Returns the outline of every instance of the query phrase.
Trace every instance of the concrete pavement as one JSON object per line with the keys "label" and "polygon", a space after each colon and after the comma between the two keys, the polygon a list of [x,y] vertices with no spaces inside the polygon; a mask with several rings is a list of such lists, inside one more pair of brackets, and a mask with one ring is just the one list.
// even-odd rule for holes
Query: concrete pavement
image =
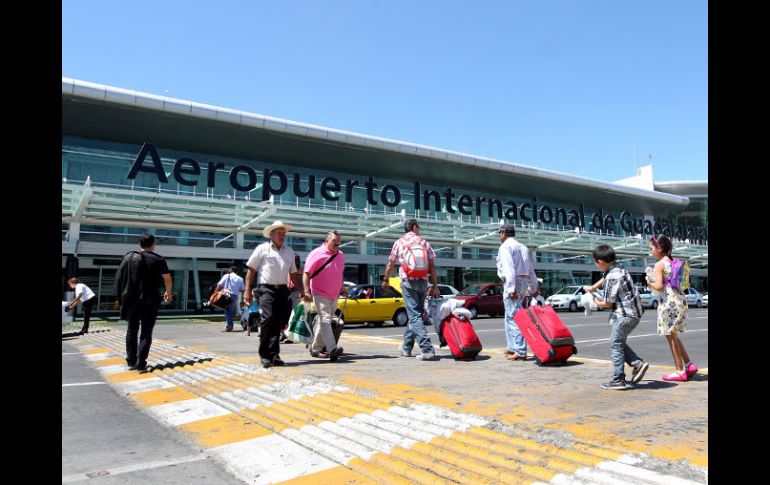
{"label": "concrete pavement", "polygon": [[399,357],[399,341],[349,330],[342,337],[345,354],[337,364],[310,357],[302,344],[281,345],[286,367],[262,370],[256,357],[257,337],[223,332],[223,323],[180,321],[157,324],[150,362],[158,367],[147,375],[127,371],[123,358],[124,326],[110,325],[113,330],[77,337],[73,343],[121,395],[161,423],[178,431],[215,458],[232,475],[250,484],[311,480],[315,483],[532,483],[668,483],[705,482],[708,463],[707,374],[686,383],[669,383],[657,380],[664,367],[650,369],[645,380],[633,390],[619,392],[603,391],[597,386],[609,378],[609,362],[576,358],[570,366],[538,368],[533,362],[510,362],[497,351],[486,351],[475,362],[456,362],[444,348],[439,361],[425,362]]}

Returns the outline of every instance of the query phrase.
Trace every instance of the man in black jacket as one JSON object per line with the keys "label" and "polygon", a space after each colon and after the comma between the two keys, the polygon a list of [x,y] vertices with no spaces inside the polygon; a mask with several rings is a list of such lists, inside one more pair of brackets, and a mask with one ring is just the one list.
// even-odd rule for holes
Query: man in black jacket
{"label": "man in black jacket", "polygon": [[[120,318],[128,321],[126,340],[127,364],[131,370],[145,371],[152,340],[152,333],[162,299],[167,302],[171,301],[172,281],[166,261],[163,257],[155,253],[155,236],[145,233],[139,239],[140,251],[131,251],[124,256],[115,277],[115,288],[118,301],[121,305]],[[165,292],[161,298],[159,289],[165,284]],[[141,326],[141,333],[137,348],[137,336]]]}

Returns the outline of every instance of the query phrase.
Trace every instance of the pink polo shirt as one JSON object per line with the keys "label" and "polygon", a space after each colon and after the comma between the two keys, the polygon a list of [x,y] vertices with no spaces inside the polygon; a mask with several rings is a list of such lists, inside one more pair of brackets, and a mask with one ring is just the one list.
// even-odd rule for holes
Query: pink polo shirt
{"label": "pink polo shirt", "polygon": [[[344,262],[344,253],[340,250],[335,259],[323,269],[320,273],[310,280],[310,288],[313,295],[321,296],[332,299],[337,299],[343,284]],[[327,261],[334,253],[329,251],[325,243],[323,244],[309,253],[306,259],[304,267],[304,272],[311,275]]]}

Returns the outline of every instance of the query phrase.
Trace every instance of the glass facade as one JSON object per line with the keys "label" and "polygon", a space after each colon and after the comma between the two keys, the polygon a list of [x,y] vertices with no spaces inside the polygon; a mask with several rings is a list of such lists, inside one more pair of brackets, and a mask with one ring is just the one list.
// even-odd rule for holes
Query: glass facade
{"label": "glass facade", "polygon": [[[414,194],[414,183],[380,178],[372,194],[378,204],[369,204],[366,186],[352,187],[352,202],[345,202],[343,190],[334,192],[341,200],[332,203],[320,197],[322,180],[332,176],[344,184],[346,179],[365,181],[367,177],[307,168],[157,147],[168,183],[159,183],[156,173],[139,172],[134,180],[126,178],[141,146],[65,135],[62,139],[62,176],[67,184],[84,184],[88,178],[92,185],[152,193],[183,195],[203,198],[253,202],[262,200],[264,169],[280,170],[287,175],[287,191],[275,198],[275,204],[371,214],[404,214],[408,217],[440,221],[455,220],[475,224],[498,223],[501,215],[492,199],[501,201],[502,216],[508,208],[504,203],[512,199],[519,208],[524,203],[533,204],[533,200],[485,193],[454,186],[454,212],[450,213],[445,206],[445,188],[422,183],[419,194]],[[158,246],[179,246],[195,248],[236,249],[235,235],[224,230],[220,233],[184,230],[93,225],[84,223],[79,227],[80,241],[134,245],[142,232],[155,234]],[[547,295],[566,285],[589,284],[598,279],[591,255],[562,253],[543,250],[537,252],[538,277],[543,279],[541,287]],[[382,258],[376,264],[347,264],[344,280],[363,283],[379,283],[385,270],[385,258],[390,252],[393,243],[369,239],[363,252],[359,240],[343,240],[343,250],[348,254]],[[477,247],[472,243],[459,246],[463,264],[459,270],[464,285],[499,281],[495,269],[488,266],[496,259],[498,250],[488,247]],[[77,276],[99,293],[97,311],[117,311],[117,306],[112,286],[116,267],[107,266],[80,269]],[[174,293],[172,302],[164,305],[163,310],[198,310],[200,305],[196,298],[193,270],[185,265],[185,269],[173,269]],[[180,158],[192,158],[201,165],[197,186],[182,185],[173,177],[173,166]],[[678,221],[707,228],[707,199],[694,198]],[[256,175],[256,183],[251,191],[238,191],[231,186],[230,171],[236,165],[250,166]],[[198,285],[201,302],[207,299],[222,271],[198,270]],[[287,237],[287,244],[298,252],[307,253],[322,243],[323,234],[318,237]],[[458,194],[465,194],[475,201],[484,200],[477,216],[475,208],[471,215],[460,214],[457,210]],[[381,190],[389,184],[399,188],[401,199],[396,207],[388,207],[381,203]],[[458,245],[432,243],[438,258],[457,259]],[[438,281],[443,284],[457,285],[455,268],[437,268]],[[629,258],[621,261],[636,275],[640,275],[649,262],[642,258]],[[546,225],[542,220],[531,225],[539,228],[570,229],[558,214],[551,213],[552,221]],[[261,235],[244,234],[242,249],[250,250],[265,240]],[[577,210],[579,206],[537,201],[538,208],[547,205],[554,209]],[[691,281],[697,289],[708,289],[707,277],[694,276]],[[244,186],[249,185],[249,175],[242,171],[235,181]],[[62,241],[68,240],[70,227],[62,223]],[[208,175],[209,162],[225,164]],[[314,192],[315,196],[296,196],[294,185],[302,192]],[[190,210],[180,206],[152,210],[161,211]],[[615,234],[623,234],[619,220],[614,223]],[[584,207],[586,217],[600,208]],[[420,197],[420,211],[414,208],[414,196]],[[434,207],[440,203],[441,211],[426,210],[426,206]],[[358,281],[363,270],[368,281]],[[214,179],[214,187],[208,187],[209,176]],[[147,156],[144,166],[152,166],[151,159]],[[331,225],[326,230],[344,228]],[[672,214],[656,214],[670,218]]]}

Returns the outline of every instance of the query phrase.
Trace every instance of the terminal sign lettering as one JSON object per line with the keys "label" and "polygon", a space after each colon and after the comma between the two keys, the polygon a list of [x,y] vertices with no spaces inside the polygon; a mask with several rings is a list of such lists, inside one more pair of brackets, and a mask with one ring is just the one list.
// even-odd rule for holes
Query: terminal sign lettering
{"label": "terminal sign lettering", "polygon": [[[702,243],[708,241],[706,228],[675,223],[674,219],[634,217],[632,213],[623,210],[617,218],[601,209],[593,213],[587,218],[582,203],[575,210],[539,204],[536,199],[518,204],[513,201],[454,193],[452,186],[441,192],[434,190],[422,190],[420,181],[414,181],[414,210],[436,211],[467,216],[475,215],[508,220],[558,225],[591,230],[615,232],[617,222],[626,234],[665,234],[673,238]],[[352,204],[354,187],[366,188],[367,203],[373,206],[380,204],[392,208],[401,204],[402,198],[400,188],[389,183],[380,187],[371,175],[364,181],[353,179],[342,180],[328,175],[320,181],[319,190],[321,198],[331,202],[343,200]],[[265,168],[262,172],[261,200],[266,201],[272,196],[280,196],[288,191],[290,186],[295,197],[316,199],[316,176],[309,174],[303,188],[300,173],[293,173],[290,181],[286,173],[280,170]],[[133,179],[141,172],[155,173],[160,183],[169,183],[155,145],[144,143],[126,178]],[[172,175],[179,184],[187,186],[198,186],[201,166],[195,159],[184,157],[177,160],[173,166]],[[229,177],[230,185],[236,190],[246,192],[254,190],[257,184],[257,173],[251,166],[237,165],[230,170]],[[215,188],[216,169],[225,168],[222,162],[207,162],[207,188]],[[239,179],[240,174],[245,174],[249,182],[244,185]],[[148,154],[153,165],[144,164]],[[379,195],[374,193],[379,187]]]}

